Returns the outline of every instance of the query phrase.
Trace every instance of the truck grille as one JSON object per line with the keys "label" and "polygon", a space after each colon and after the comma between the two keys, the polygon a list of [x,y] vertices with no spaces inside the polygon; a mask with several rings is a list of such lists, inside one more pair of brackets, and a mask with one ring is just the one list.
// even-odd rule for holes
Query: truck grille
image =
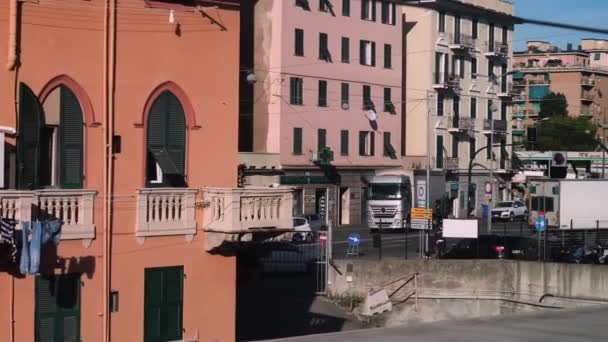
{"label": "truck grille", "polygon": [[371,209],[374,217],[377,218],[391,218],[395,217],[397,211],[397,207],[379,206],[372,206]]}

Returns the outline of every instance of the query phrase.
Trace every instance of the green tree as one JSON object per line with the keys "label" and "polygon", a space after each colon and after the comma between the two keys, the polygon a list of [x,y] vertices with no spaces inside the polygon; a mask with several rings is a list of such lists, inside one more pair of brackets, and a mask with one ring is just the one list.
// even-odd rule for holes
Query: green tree
{"label": "green tree", "polygon": [[540,105],[540,109],[539,116],[542,118],[557,116],[568,116],[568,109],[567,111],[568,104],[566,98],[563,93],[558,93],[550,92],[542,98]]}
{"label": "green tree", "polygon": [[585,118],[574,118],[566,116],[554,116],[538,122],[535,126],[537,129],[537,142],[536,146],[530,146],[534,149],[542,151],[592,151],[596,149],[595,135],[597,128],[592,122]]}

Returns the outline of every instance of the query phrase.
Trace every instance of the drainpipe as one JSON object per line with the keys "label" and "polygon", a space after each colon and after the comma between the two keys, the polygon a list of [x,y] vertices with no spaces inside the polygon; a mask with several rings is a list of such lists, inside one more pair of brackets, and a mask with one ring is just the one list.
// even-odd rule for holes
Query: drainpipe
{"label": "drainpipe", "polygon": [[[17,90],[18,74],[16,69],[18,57],[17,54],[17,41],[18,19],[18,0],[10,0],[9,7],[9,19],[8,42],[7,70],[12,71],[13,72],[15,115],[15,119],[17,116]],[[9,342],[15,342],[15,319],[14,315],[15,293],[15,281],[14,276],[10,276],[10,289],[9,322],[10,326],[9,331]]]}
{"label": "drainpipe", "polygon": [[14,70],[17,64],[18,57],[17,54],[17,41],[18,19],[18,0],[10,0],[9,7],[9,25],[8,48],[8,61],[6,66],[9,71]]}
{"label": "drainpipe", "polygon": [[104,72],[103,76],[104,80],[103,98],[105,130],[104,139],[104,192],[103,197],[104,217],[103,224],[104,270],[104,297],[103,310],[104,320],[103,325],[105,342],[110,342],[111,338],[111,324],[109,304],[109,297],[111,286],[111,250],[112,228],[112,211],[113,185],[113,168],[112,141],[114,125],[114,82],[115,60],[116,26],[116,0],[106,0],[105,4],[104,27]]}

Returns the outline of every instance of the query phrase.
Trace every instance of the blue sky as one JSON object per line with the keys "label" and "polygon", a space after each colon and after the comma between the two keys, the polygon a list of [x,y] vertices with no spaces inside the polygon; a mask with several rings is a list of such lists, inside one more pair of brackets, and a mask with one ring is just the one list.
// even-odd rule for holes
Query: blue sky
{"label": "blue sky", "polygon": [[[516,15],[521,17],[552,21],[562,22],[570,24],[580,25],[608,29],[608,20],[606,20],[608,12],[608,0],[514,0]],[[608,35],[595,34],[584,32],[560,29],[535,25],[516,25],[514,41],[516,51],[524,49],[526,40],[540,40],[551,41],[553,44],[565,49],[567,43],[571,42],[576,49],[581,38],[608,38]]]}

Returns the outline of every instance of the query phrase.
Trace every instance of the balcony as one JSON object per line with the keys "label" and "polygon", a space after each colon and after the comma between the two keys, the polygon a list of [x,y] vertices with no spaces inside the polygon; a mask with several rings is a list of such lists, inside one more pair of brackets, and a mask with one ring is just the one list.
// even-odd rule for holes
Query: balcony
{"label": "balcony", "polygon": [[448,132],[453,133],[468,133],[475,130],[475,120],[470,118],[465,118],[457,116],[453,116],[451,119],[452,123],[448,129]]}
{"label": "balcony", "polygon": [[515,102],[524,102],[528,99],[527,98],[526,94],[521,94],[522,93],[518,94],[513,94],[512,97],[512,101]]}
{"label": "balcony", "polygon": [[550,80],[548,76],[548,74],[540,74],[532,75],[532,74],[527,76],[527,82],[531,85],[548,85],[550,84]]}
{"label": "balcony", "polygon": [[459,170],[459,158],[452,158],[449,157],[445,158],[445,170],[451,171],[455,171]]}
{"label": "balcony", "polygon": [[584,87],[590,87],[590,88],[595,86],[596,82],[596,80],[592,78],[587,77],[583,77],[581,80],[581,86]]}
{"label": "balcony", "polygon": [[439,91],[452,91],[456,92],[460,90],[460,78],[456,75],[449,73],[434,73],[433,78],[433,88]]}
{"label": "balcony", "polygon": [[95,236],[95,228],[93,219],[95,190],[72,190],[54,189],[52,190],[20,191],[16,190],[0,190],[0,216],[26,222],[37,220],[59,219],[63,222],[61,240],[68,240],[83,239],[87,245]]}
{"label": "balcony", "polygon": [[594,116],[593,111],[589,108],[583,108],[585,107],[581,108],[580,115],[582,117],[592,117]]}
{"label": "balcony", "polygon": [[583,92],[581,96],[581,101],[586,102],[592,102],[594,101],[594,97],[592,93],[588,92]]}
{"label": "balcony", "polygon": [[[507,133],[507,124],[506,120],[489,120],[488,119],[484,120],[483,133],[487,135],[491,135],[493,130],[495,135],[503,135]],[[494,126],[492,130],[492,121]]]}
{"label": "balcony", "polygon": [[500,42],[486,42],[484,55],[489,58],[493,58],[502,59],[507,58],[509,55],[509,48],[508,44],[504,44]]}
{"label": "balcony", "polygon": [[476,40],[472,36],[460,33],[451,34],[449,47],[456,52],[464,52],[474,50],[476,45]]}
{"label": "balcony", "polygon": [[192,239],[196,232],[195,209],[195,200],[197,189],[183,188],[146,188],[137,190],[136,236],[141,238],[153,236],[176,235],[186,235],[188,239]]}
{"label": "balcony", "polygon": [[292,214],[293,206],[292,188],[279,188],[254,187],[237,189],[223,188],[202,188],[204,214],[203,215],[203,228],[206,233],[206,249],[211,252],[224,244],[236,243],[253,240],[253,233],[259,233],[269,236],[276,235],[293,230]]}

